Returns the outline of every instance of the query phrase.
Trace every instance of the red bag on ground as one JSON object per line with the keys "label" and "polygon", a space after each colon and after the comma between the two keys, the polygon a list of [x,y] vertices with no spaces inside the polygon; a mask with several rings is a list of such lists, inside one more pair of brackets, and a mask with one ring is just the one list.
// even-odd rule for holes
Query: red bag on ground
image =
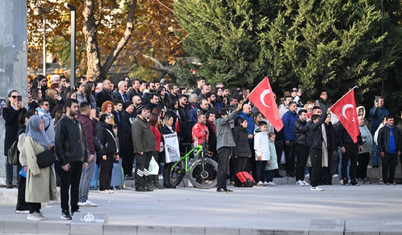
{"label": "red bag on ground", "polygon": [[240,181],[241,185],[241,187],[253,187],[256,183],[252,176],[247,172],[246,171],[243,171],[236,173],[236,176],[239,181]]}

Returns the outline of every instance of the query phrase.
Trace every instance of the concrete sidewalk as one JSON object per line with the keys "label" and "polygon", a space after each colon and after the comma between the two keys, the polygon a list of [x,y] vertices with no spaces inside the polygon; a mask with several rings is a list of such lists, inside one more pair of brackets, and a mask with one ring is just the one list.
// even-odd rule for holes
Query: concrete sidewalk
{"label": "concrete sidewalk", "polygon": [[281,185],[273,187],[231,188],[236,192],[221,194],[216,193],[215,189],[205,190],[190,188],[167,189],[141,193],[128,189],[117,191],[113,194],[101,194],[95,191],[90,191],[90,200],[98,204],[96,208],[81,208],[81,212],[108,213],[108,222],[104,225],[87,225],[77,224],[60,220],[60,205],[56,203],[51,203],[41,210],[48,220],[40,222],[32,222],[27,220],[26,215],[14,214],[15,206],[0,206],[0,233],[7,234],[13,233],[50,234],[208,234],[378,234],[402,234],[402,185],[321,186],[326,190],[322,192],[311,192],[309,188],[292,185]]}

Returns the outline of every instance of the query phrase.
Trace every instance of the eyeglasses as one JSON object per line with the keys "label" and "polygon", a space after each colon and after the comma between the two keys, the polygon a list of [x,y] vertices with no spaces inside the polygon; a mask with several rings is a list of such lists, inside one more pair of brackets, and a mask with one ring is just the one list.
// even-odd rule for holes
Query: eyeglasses
{"label": "eyeglasses", "polygon": [[44,104],[42,105],[49,106],[48,102],[47,104]]}

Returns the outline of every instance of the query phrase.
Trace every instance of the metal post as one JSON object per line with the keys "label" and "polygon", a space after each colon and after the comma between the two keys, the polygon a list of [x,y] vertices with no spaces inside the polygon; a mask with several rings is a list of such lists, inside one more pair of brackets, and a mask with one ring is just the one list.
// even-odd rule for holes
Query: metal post
{"label": "metal post", "polygon": [[[381,34],[383,37],[384,33],[384,21],[383,17],[384,9],[384,4],[383,0],[381,0],[381,30]],[[381,92],[381,96],[384,97],[384,73],[381,74],[382,79]],[[384,51],[384,42],[382,38],[381,45],[381,60],[383,59]]]}
{"label": "metal post", "polygon": [[75,74],[75,65],[76,49],[75,51],[76,45],[76,39],[75,41],[76,35],[76,12],[75,10],[71,10],[71,53],[70,57],[71,65],[71,86],[74,87],[75,83]]}
{"label": "metal post", "polygon": [[46,13],[43,13],[43,75],[46,76]]}

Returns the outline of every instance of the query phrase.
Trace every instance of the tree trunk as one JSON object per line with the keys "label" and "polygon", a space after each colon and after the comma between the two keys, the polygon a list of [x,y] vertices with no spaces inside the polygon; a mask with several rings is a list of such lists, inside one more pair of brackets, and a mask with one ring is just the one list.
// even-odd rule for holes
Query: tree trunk
{"label": "tree trunk", "polygon": [[113,50],[109,55],[102,67],[103,67],[103,71],[106,75],[109,70],[113,64],[119,54],[124,47],[127,43],[131,36],[134,28],[134,15],[136,7],[137,2],[136,0],[132,0],[131,3],[127,18],[126,27],[125,31],[122,37],[116,46]]}
{"label": "tree trunk", "polygon": [[97,28],[95,19],[94,14],[95,0],[84,0],[84,8],[83,13],[84,19],[83,32],[85,36],[86,49],[87,55],[87,67],[88,65],[87,74],[87,79],[95,81],[100,81],[105,79],[105,74],[102,69],[101,65],[99,49],[97,39]]}

